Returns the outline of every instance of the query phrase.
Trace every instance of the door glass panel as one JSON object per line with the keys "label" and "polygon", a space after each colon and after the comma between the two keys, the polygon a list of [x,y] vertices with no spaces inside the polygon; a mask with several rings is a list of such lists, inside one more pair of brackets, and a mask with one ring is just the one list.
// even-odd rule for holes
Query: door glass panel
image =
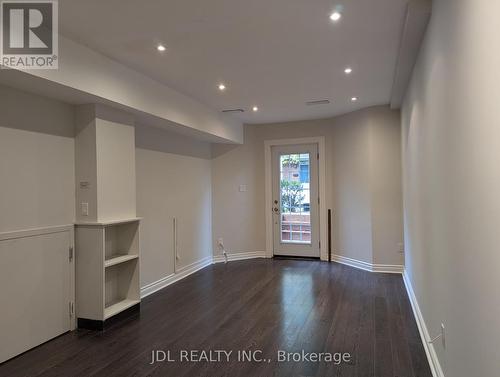
{"label": "door glass panel", "polygon": [[302,154],[284,154],[280,156],[280,202],[281,214],[280,218],[281,224],[281,243],[311,243],[310,199],[310,153],[304,153]]}

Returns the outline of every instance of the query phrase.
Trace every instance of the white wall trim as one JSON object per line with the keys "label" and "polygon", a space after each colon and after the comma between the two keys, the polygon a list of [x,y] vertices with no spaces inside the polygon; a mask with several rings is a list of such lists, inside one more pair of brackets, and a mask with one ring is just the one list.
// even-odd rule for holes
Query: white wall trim
{"label": "white wall trim", "polygon": [[64,225],[52,226],[45,227],[24,229],[20,230],[4,232],[0,232],[0,241],[21,238],[34,236],[46,234],[57,233],[69,231],[73,231],[74,225],[72,224],[68,224]]}
{"label": "white wall trim", "polygon": [[272,179],[271,150],[272,146],[283,145],[310,144],[318,144],[319,162],[319,191],[320,203],[319,207],[320,229],[320,239],[321,245],[320,254],[321,260],[327,260],[327,227],[326,198],[326,159],[325,136],[319,136],[317,137],[293,138],[288,139],[268,140],[264,140],[265,182],[265,204],[266,208],[265,212],[266,232],[266,257],[271,258],[273,255],[273,235],[272,214],[271,210],[272,206]]}
{"label": "white wall trim", "polygon": [[[244,252],[238,253],[236,252],[227,254],[228,258],[228,261],[233,261],[249,259],[260,258],[266,258],[266,252],[264,251],[256,251],[254,252]],[[213,263],[220,263],[225,261],[225,259],[223,255],[214,255],[213,259]]]}
{"label": "white wall trim", "polygon": [[184,278],[212,264],[213,260],[212,256],[209,256],[181,268],[175,273],[171,274],[152,283],[148,284],[141,288],[141,293],[140,291],[141,298],[147,297],[147,296]]}
{"label": "white wall trim", "polygon": [[403,265],[382,264],[372,264],[372,272],[383,273],[387,273],[402,274],[404,269]]}
{"label": "white wall trim", "polygon": [[391,273],[402,274],[405,266],[399,265],[378,264],[374,264],[343,256],[334,254],[332,254],[332,260],[339,263],[360,269],[371,272],[382,273]]}
{"label": "white wall trim", "polygon": [[412,286],[405,269],[403,272],[403,279],[408,295],[413,311],[421,338],[425,351],[430,367],[433,377],[445,377],[442,369],[433,344],[429,343],[427,339],[430,339],[429,332],[422,314],[416,297]]}

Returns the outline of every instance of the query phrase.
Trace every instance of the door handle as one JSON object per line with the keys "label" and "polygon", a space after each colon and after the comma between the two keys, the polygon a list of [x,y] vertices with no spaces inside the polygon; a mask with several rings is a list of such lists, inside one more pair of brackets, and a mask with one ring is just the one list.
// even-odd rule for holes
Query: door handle
{"label": "door handle", "polygon": [[277,207],[275,207],[274,206],[273,211],[275,214],[279,214],[280,212],[279,208]]}

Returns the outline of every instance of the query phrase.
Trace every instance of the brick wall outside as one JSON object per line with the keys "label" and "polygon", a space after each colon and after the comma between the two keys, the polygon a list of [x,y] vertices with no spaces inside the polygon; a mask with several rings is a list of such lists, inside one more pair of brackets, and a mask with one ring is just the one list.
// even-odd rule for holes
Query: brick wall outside
{"label": "brick wall outside", "polygon": [[287,241],[298,241],[311,242],[310,214],[295,214],[282,214],[282,240]]}

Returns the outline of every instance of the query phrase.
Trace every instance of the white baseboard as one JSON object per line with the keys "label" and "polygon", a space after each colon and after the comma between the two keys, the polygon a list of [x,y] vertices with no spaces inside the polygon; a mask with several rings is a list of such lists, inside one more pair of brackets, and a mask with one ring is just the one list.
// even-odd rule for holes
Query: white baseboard
{"label": "white baseboard", "polygon": [[141,288],[141,299],[153,293],[190,275],[212,264],[214,259],[210,256],[202,259],[189,265],[185,266],[180,269],[175,273],[167,276],[159,280],[149,284]]}
{"label": "white baseboard", "polygon": [[[141,299],[184,278],[214,263],[225,262],[223,255],[217,255],[204,258],[187,266],[183,267],[174,273],[147,285],[141,288]],[[258,251],[256,252],[228,253],[228,261],[232,261],[257,258],[266,258],[266,253],[262,251]]]}
{"label": "white baseboard", "polygon": [[404,266],[403,265],[399,265],[379,264],[373,264],[372,266],[372,270],[373,272],[384,273],[389,273],[402,274],[404,270]]}
{"label": "white baseboard", "polygon": [[333,261],[353,267],[371,272],[384,273],[391,273],[402,274],[405,266],[400,265],[374,264],[370,263],[339,255],[332,255],[332,259]]}
{"label": "white baseboard", "polygon": [[[215,255],[212,257],[207,257],[181,268],[178,272],[167,276],[141,288],[141,299],[188,276],[214,263],[220,263],[225,261],[224,255]],[[373,264],[338,255],[332,255],[332,260],[344,264],[357,268],[372,272],[397,273],[402,273],[403,269],[403,266],[393,265],[387,265]],[[257,258],[266,258],[266,251],[255,251],[253,252],[227,253],[228,261],[233,261]]]}
{"label": "white baseboard", "polygon": [[[228,261],[232,261],[249,259],[258,258],[266,258],[266,252],[264,251],[256,251],[254,252],[228,253],[227,255],[228,257]],[[220,254],[222,255],[214,255],[213,259],[213,263],[220,263],[225,261],[224,255]]]}
{"label": "white baseboard", "polygon": [[442,369],[433,344],[429,343],[430,336],[424,319],[419,307],[413,288],[405,270],[403,272],[403,279],[417,324],[418,328],[425,351],[431,370],[433,377],[445,377]]}

